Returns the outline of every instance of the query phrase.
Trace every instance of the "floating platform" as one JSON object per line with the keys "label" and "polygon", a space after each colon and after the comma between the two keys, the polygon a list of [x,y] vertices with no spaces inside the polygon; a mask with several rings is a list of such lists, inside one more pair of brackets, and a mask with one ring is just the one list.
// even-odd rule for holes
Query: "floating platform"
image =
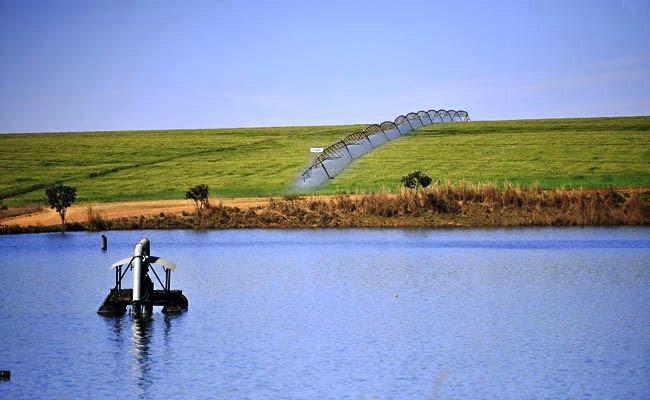
{"label": "floating platform", "polygon": [[[143,299],[137,302],[139,306],[143,307],[145,310],[150,309],[154,306],[163,306],[162,312],[166,314],[169,313],[179,313],[188,309],[188,299],[182,294],[182,290],[153,290]],[[110,292],[96,313],[103,315],[121,315],[126,312],[126,307],[133,304],[133,289],[120,289],[112,288]]]}
{"label": "floating platform", "polygon": [[[97,311],[101,315],[120,315],[126,312],[127,306],[131,306],[131,312],[135,317],[143,313],[151,315],[154,306],[163,306],[162,312],[166,314],[184,312],[188,307],[188,301],[181,290],[171,290],[171,273],[177,268],[174,263],[160,257],[150,255],[150,241],[144,237],[136,244],[133,256],[122,259],[114,263],[110,269],[115,271],[115,284]],[[127,271],[133,271],[133,289],[122,288],[122,281]],[[154,290],[154,283],[149,276],[150,271],[163,290]],[[153,266],[158,265],[164,270],[164,283]]]}

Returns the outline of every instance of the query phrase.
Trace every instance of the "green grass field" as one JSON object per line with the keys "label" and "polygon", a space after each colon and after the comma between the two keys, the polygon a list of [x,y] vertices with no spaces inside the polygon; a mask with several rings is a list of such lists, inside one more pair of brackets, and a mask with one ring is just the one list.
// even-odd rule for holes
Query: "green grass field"
{"label": "green grass field", "polygon": [[[328,144],[363,126],[338,126],[231,129],[0,135],[0,201],[9,206],[44,202],[44,187],[62,181],[78,188],[78,201],[108,201],[182,198],[188,186],[200,183],[209,184],[212,196],[261,196],[287,194],[301,170],[310,161],[309,146]],[[356,192],[398,188],[400,176],[418,168],[439,180],[483,182],[508,180],[525,184],[538,182],[545,187],[650,187],[650,117],[612,118],[479,122],[433,125],[389,143],[360,159],[329,183],[317,189],[316,193],[332,193],[340,190]]]}
{"label": "green grass field", "polygon": [[288,192],[298,175],[298,171],[309,163],[311,156],[308,149],[317,138],[320,145],[326,145],[356,129],[361,129],[364,125],[352,126],[335,126],[158,131],[136,131],[46,134],[0,135],[0,196],[2,203],[11,206],[44,201],[44,187],[60,181],[78,188],[78,201],[99,201],[170,199],[182,198],[187,187],[200,183],[208,184],[212,195],[231,196],[263,196]]}
{"label": "green grass field", "polygon": [[536,182],[545,188],[565,187],[569,188],[650,187],[650,117],[631,117],[625,118],[557,119],[459,123],[431,125],[420,129],[408,136],[388,143],[357,161],[319,191],[354,190],[358,187],[366,191],[394,189],[402,176],[411,171],[418,169],[441,181],[498,182],[509,181],[530,186]]}

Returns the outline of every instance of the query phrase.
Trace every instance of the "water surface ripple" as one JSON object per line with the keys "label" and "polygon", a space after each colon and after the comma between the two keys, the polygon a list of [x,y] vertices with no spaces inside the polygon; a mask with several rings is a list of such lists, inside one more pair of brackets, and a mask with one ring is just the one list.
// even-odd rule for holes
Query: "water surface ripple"
{"label": "water surface ripple", "polygon": [[[650,228],[532,229],[446,230],[265,230],[109,232],[109,251],[100,252],[98,233],[82,233],[0,236],[0,369],[12,370],[12,381],[0,383],[0,399],[69,398],[96,398],[337,399],[563,399],[567,398],[650,399]],[[131,254],[134,243],[144,235],[152,240],[152,253],[176,261],[179,267],[171,286],[183,289],[189,300],[189,312],[168,318],[157,310],[150,319],[108,318],[95,314],[113,281],[110,263]]]}

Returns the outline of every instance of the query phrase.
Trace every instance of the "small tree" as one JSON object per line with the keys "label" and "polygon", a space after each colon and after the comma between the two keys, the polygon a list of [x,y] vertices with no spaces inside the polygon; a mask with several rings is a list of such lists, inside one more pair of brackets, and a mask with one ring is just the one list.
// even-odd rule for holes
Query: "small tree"
{"label": "small tree", "polygon": [[188,191],[185,194],[185,198],[193,200],[198,211],[210,207],[209,202],[209,190],[207,185],[203,184],[201,184],[194,186],[190,187]]}
{"label": "small tree", "polygon": [[71,206],[76,199],[76,188],[70,186],[66,186],[61,184],[56,185],[46,189],[45,192],[49,206],[53,209],[55,209],[60,216],[62,224],[62,230],[64,233],[66,226],[66,214],[67,208]]}
{"label": "small tree", "polygon": [[404,187],[411,189],[416,189],[416,193],[420,187],[425,188],[431,184],[432,180],[430,177],[418,170],[416,170],[406,175],[401,178],[401,182],[403,183]]}

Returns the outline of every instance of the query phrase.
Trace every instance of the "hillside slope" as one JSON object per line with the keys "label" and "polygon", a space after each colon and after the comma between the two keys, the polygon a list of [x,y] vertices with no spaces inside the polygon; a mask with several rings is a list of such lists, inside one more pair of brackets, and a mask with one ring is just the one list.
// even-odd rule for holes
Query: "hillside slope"
{"label": "hillside slope", "polygon": [[351,191],[375,191],[383,188],[394,189],[399,186],[401,176],[418,169],[441,181],[501,182],[505,180],[528,185],[538,182],[545,188],[563,187],[588,188],[625,187],[650,187],[650,117],[625,117],[618,118],[560,119],[479,122],[433,125],[422,128],[406,137],[391,142],[358,160],[333,180],[319,189],[320,192]]}
{"label": "hillside slope", "polygon": [[60,181],[78,188],[79,201],[109,201],[174,199],[183,198],[184,191],[190,186],[200,183],[209,184],[212,194],[223,196],[254,196],[285,193],[290,190],[299,170],[309,163],[310,157],[309,146],[326,145],[365,125],[336,126],[221,129],[154,131],[137,131],[0,135],[0,202],[10,206],[44,201],[43,188]]}
{"label": "hillside slope", "polygon": [[[44,202],[43,188],[59,181],[78,187],[79,202],[97,202],[139,200],[179,199],[190,184],[207,183],[213,196],[238,197],[290,194],[292,185],[311,157],[307,149],[312,145],[326,146],[365,125],[338,126],[189,130],[0,135],[0,203],[10,206]],[[386,144],[355,162],[333,180],[316,189],[314,193],[333,193],[337,191],[363,192],[398,188],[400,176],[419,168],[438,180],[483,182],[508,180],[524,184],[538,182],[544,187],[650,187],[650,117],[608,118],[478,122],[431,125]]]}

